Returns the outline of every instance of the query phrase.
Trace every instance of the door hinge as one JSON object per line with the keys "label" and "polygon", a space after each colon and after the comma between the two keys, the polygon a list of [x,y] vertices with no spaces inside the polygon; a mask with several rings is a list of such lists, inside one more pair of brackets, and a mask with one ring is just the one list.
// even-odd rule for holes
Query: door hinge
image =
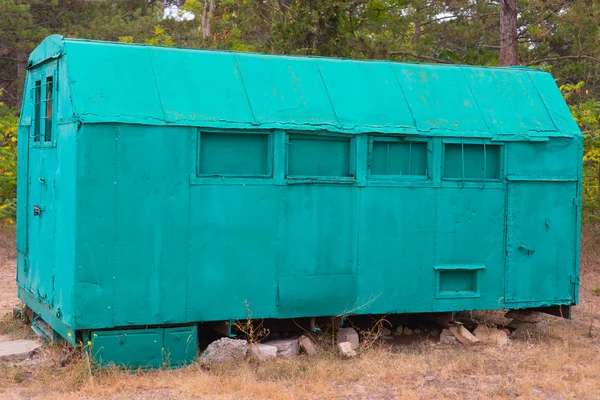
{"label": "door hinge", "polygon": [[575,275],[570,275],[570,283],[574,284],[578,284],[580,283],[580,279],[579,276]]}
{"label": "door hinge", "polygon": [[574,206],[579,207],[581,206],[581,197],[574,197],[572,202]]}

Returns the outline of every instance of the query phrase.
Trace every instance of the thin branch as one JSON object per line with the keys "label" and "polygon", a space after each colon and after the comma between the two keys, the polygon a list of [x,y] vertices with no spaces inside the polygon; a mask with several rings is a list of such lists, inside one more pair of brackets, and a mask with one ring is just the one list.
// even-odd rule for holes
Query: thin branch
{"label": "thin branch", "polygon": [[568,59],[574,59],[581,60],[583,59],[591,61],[600,64],[600,59],[587,55],[573,55],[571,56],[564,56],[544,58],[536,60],[533,61],[522,65],[527,66],[535,65],[543,62],[547,62],[558,61]]}
{"label": "thin branch", "polygon": [[404,56],[408,56],[419,59],[430,61],[437,63],[449,64],[453,64],[452,62],[445,60],[439,59],[432,57],[404,51],[390,51],[389,50],[388,55],[392,56],[399,55]]}

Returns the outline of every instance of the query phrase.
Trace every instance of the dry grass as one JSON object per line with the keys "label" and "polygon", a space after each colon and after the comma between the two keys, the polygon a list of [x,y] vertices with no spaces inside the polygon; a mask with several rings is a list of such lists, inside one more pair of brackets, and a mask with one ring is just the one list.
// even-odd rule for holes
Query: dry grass
{"label": "dry grass", "polygon": [[444,346],[427,341],[417,341],[410,345],[394,346],[383,343],[362,351],[357,359],[341,361],[333,352],[326,352],[315,358],[300,357],[292,360],[277,360],[260,364],[249,362],[233,365],[225,365],[209,371],[195,365],[179,370],[129,373],[116,369],[105,369],[90,375],[87,363],[79,357],[62,369],[57,359],[63,350],[59,348],[44,349],[44,362],[36,366],[11,366],[0,363],[0,398],[59,398],[64,399],[87,398],[124,399],[139,398],[149,399],[180,398],[219,399],[257,398],[262,399],[318,399],[473,398],[505,398],[521,396],[527,398],[600,398],[600,321],[594,317],[600,314],[600,298],[592,293],[600,281],[599,233],[589,228],[584,231],[582,246],[582,281],[580,291],[580,306],[576,307],[573,321],[549,317],[550,334],[515,340],[505,349],[488,346]]}
{"label": "dry grass", "polygon": [[14,260],[16,258],[15,235],[15,230],[11,228],[5,228],[0,225],[0,265],[6,264],[6,262]]}

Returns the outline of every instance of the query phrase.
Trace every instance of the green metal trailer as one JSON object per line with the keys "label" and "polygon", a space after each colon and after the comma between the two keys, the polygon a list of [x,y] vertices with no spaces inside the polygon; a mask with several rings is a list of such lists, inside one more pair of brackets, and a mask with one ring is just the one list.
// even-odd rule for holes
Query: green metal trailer
{"label": "green metal trailer", "polygon": [[55,35],[44,40],[30,55],[19,129],[17,246],[19,297],[35,312],[37,329],[63,338],[74,345],[90,344],[95,359],[134,366],[178,365],[195,359],[198,323],[244,319],[250,309],[254,318],[278,319],[356,314],[426,313],[471,310],[536,308],[568,314],[578,295],[582,136],[550,74],[531,68],[490,68],[298,57],[170,48],[70,39]]}

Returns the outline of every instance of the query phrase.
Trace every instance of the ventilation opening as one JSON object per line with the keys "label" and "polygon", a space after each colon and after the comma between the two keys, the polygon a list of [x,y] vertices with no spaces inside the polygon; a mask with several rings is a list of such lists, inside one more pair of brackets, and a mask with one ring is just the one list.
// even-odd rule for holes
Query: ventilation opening
{"label": "ventilation opening", "polygon": [[479,297],[479,273],[486,267],[482,265],[451,265],[447,266],[436,266],[437,283],[436,298],[462,298]]}
{"label": "ventilation opening", "polygon": [[439,293],[445,293],[474,292],[477,290],[476,285],[476,271],[454,270],[456,271],[440,271],[440,284]]}

